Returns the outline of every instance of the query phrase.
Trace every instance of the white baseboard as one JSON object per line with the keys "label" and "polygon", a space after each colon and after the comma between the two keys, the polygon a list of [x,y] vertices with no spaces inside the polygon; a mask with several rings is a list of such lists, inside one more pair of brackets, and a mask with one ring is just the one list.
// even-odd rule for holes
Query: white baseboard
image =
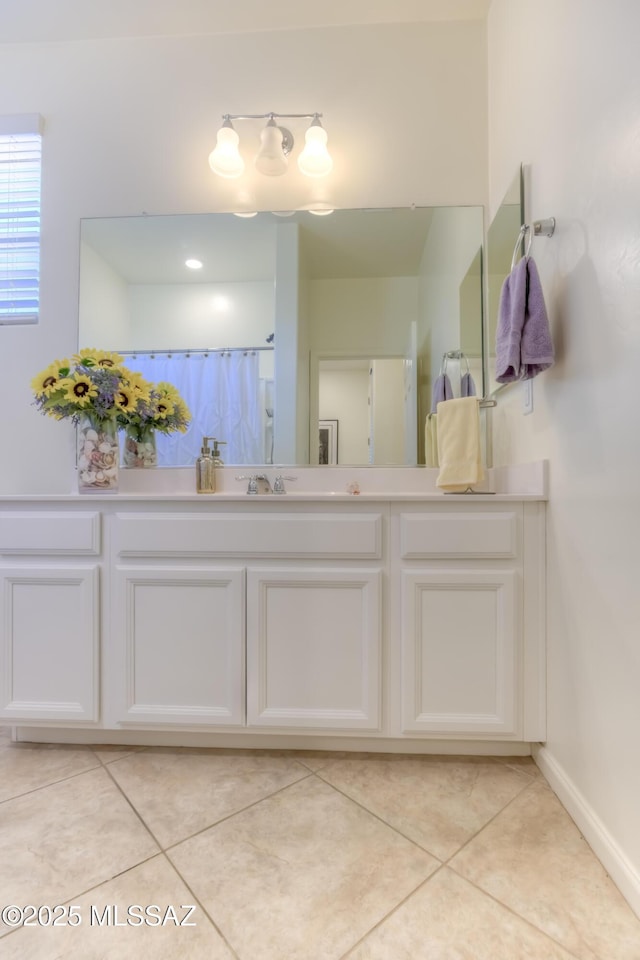
{"label": "white baseboard", "polygon": [[545,746],[534,745],[532,749],[534,760],[563,805],[604,867],[613,882],[636,914],[640,919],[640,873],[629,860],[585,798]]}

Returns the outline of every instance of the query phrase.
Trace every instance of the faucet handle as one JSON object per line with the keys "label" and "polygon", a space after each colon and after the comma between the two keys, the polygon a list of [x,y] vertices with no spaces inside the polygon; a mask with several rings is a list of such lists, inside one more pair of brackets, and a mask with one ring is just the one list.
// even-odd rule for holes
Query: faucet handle
{"label": "faucet handle", "polygon": [[253,475],[252,476],[240,475],[235,477],[236,480],[248,480],[247,495],[257,495],[258,491],[257,476]]}
{"label": "faucet handle", "polygon": [[298,477],[282,475],[278,475],[275,479],[273,489],[274,494],[285,494],[286,492],[284,481],[295,481]]}

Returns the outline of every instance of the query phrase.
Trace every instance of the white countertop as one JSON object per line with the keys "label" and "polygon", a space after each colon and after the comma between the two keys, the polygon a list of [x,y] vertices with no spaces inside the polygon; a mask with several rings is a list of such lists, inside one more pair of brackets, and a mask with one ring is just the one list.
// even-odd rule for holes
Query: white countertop
{"label": "white countertop", "polygon": [[[548,496],[547,461],[490,469],[479,491],[467,494],[450,494],[440,491],[435,484],[439,470],[421,467],[303,467],[291,468],[272,466],[247,470],[266,474],[272,483],[279,474],[295,476],[295,480],[285,480],[287,491],[284,495],[269,494],[247,495],[247,480],[238,481],[237,477],[246,468],[225,466],[217,471],[217,492],[210,494],[197,494],[195,490],[195,471],[190,468],[165,468],[146,470],[121,469],[119,493],[80,494],[76,492],[62,493],[29,493],[0,495],[0,501],[113,502],[135,501],[216,502],[276,503],[313,502],[432,501],[481,501],[546,500]],[[351,483],[359,483],[360,494],[350,494],[347,489]]]}

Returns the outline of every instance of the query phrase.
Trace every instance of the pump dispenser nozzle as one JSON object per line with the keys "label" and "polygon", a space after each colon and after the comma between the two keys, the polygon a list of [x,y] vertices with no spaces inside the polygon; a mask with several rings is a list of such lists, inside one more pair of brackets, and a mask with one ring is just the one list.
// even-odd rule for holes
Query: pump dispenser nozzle
{"label": "pump dispenser nozzle", "polygon": [[220,441],[214,438],[211,438],[213,443],[212,457],[214,461],[215,466],[223,466],[224,462],[221,457],[219,449],[219,445],[226,445],[226,441]]}

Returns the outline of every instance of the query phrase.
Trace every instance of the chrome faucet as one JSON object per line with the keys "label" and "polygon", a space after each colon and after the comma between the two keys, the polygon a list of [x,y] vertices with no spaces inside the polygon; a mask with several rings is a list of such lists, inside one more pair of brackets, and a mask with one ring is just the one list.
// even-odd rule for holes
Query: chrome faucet
{"label": "chrome faucet", "polygon": [[273,489],[273,494],[286,494],[286,490],[284,481],[293,481],[298,478],[292,476],[288,476],[278,475],[275,479]]}
{"label": "chrome faucet", "polygon": [[[250,476],[242,475],[236,476],[235,480],[248,480],[247,495],[256,495],[260,493],[269,494],[273,493],[272,487],[268,477],[264,473]],[[260,489],[259,484],[262,484],[262,489]]]}
{"label": "chrome faucet", "polygon": [[272,488],[269,478],[266,474],[259,474],[255,476],[255,480],[263,485],[262,493],[269,494],[273,493],[274,491]]}

